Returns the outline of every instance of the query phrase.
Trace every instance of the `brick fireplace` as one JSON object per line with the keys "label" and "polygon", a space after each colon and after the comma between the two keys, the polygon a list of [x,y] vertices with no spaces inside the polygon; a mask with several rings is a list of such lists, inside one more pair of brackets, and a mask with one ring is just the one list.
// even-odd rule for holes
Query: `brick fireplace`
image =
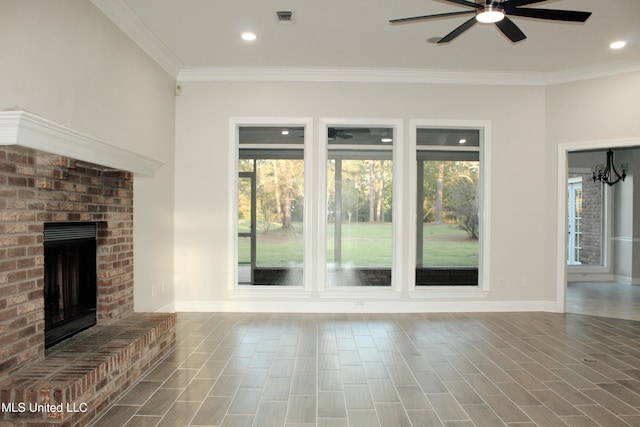
{"label": "brick fireplace", "polygon": [[[133,188],[134,171],[150,176],[160,163],[120,149],[113,148],[91,138],[24,112],[0,112],[0,377],[1,425],[4,420],[13,420],[11,425],[51,425],[70,426],[83,425],[113,400],[175,345],[175,314],[134,313]],[[45,350],[44,261],[45,251],[44,236],[45,224],[91,224],[96,227],[95,284],[97,325]],[[80,406],[88,411],[79,413],[63,413],[52,411],[22,414],[20,409],[33,403],[45,408]],[[107,160],[100,164],[85,160],[91,156]],[[66,153],[77,153],[79,160]]]}
{"label": "brick fireplace", "polygon": [[0,370],[0,381],[9,373],[26,363],[44,357],[44,304],[43,295],[44,273],[43,261],[44,257],[43,234],[45,222],[94,222],[98,224],[97,258],[97,322],[115,319],[133,311],[133,190],[131,173],[106,169],[87,163],[22,147],[12,146],[0,149],[0,208],[2,212],[0,219],[0,268]]}

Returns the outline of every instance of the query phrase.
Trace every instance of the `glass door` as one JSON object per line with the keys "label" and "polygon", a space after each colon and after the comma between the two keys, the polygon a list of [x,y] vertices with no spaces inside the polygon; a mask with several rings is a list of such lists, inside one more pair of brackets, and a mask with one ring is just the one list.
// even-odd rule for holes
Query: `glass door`
{"label": "glass door", "polygon": [[577,265],[581,264],[582,238],[582,179],[569,179],[568,190],[568,228],[567,265]]}

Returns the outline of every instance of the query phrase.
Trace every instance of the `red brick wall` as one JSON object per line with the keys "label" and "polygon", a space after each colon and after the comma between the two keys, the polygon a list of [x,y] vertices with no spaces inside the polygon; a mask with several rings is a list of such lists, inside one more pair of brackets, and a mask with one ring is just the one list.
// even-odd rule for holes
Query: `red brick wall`
{"label": "red brick wall", "polygon": [[131,173],[104,169],[98,166],[63,157],[14,146],[0,147],[0,381],[13,371],[26,363],[44,357],[44,323],[43,300],[44,268],[43,230],[45,222],[85,221],[98,223],[98,250],[97,258],[98,288],[97,317],[99,322],[117,318],[133,311],[133,178]]}

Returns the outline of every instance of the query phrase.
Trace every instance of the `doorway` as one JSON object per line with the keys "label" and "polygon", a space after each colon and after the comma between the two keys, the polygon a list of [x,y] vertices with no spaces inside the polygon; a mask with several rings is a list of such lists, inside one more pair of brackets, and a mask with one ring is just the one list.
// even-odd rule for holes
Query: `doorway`
{"label": "doorway", "polygon": [[[633,198],[633,178],[610,188],[598,182],[594,184],[591,175],[591,168],[597,163],[603,163],[608,149],[625,154],[615,160],[617,164],[624,161],[633,148],[638,148],[640,140],[624,140],[594,141],[559,145],[558,214],[558,247],[557,293],[558,311],[563,312],[639,320],[636,315],[640,306],[640,288],[633,286],[633,272],[626,273],[622,265],[626,262],[631,263],[631,251],[625,249],[624,245],[633,245],[633,229],[625,230],[620,223],[630,223],[632,209],[629,200]],[[597,204],[587,199],[593,199],[592,187],[598,189],[603,205],[599,208],[602,218],[598,218]],[[576,164],[575,159],[580,156],[594,159],[588,164]],[[599,221],[602,228],[595,227]],[[631,212],[626,216],[620,212]],[[618,194],[622,190],[629,193]]]}

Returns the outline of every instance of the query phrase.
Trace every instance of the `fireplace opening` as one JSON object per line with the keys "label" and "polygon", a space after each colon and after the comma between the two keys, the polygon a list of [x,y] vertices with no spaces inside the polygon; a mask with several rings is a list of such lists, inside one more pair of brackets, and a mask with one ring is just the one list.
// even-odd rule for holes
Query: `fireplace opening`
{"label": "fireplace opening", "polygon": [[96,324],[96,302],[97,296],[96,261],[97,227],[96,223],[44,223],[44,270],[45,348],[48,348]]}

